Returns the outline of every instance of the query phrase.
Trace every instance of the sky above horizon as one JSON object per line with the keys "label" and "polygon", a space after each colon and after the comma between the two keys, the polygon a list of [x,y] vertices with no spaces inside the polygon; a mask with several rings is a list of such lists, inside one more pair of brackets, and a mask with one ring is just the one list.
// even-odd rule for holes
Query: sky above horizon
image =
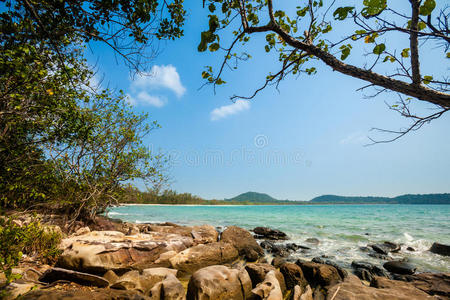
{"label": "sky above horizon", "polygon": [[[148,113],[152,120],[157,120],[162,128],[151,133],[145,142],[151,149],[169,154],[173,162],[170,172],[173,182],[171,188],[179,192],[187,192],[209,199],[231,198],[247,191],[266,193],[278,199],[307,200],[324,194],[374,196],[396,196],[401,194],[440,193],[450,192],[450,145],[449,141],[450,115],[446,115],[394,142],[364,147],[370,141],[368,137],[390,138],[369,130],[374,127],[395,130],[407,126],[409,121],[387,108],[385,101],[392,101],[395,94],[386,94],[370,99],[364,98],[368,93],[356,91],[366,83],[333,71],[322,63],[316,62],[318,73],[313,76],[303,75],[285,80],[277,88],[269,87],[251,101],[238,100],[234,104],[229,97],[235,94],[249,95],[263,83],[267,74],[277,70],[277,58],[264,53],[263,43],[251,43],[249,48],[253,58],[241,64],[236,71],[226,73],[224,79],[228,83],[215,89],[205,85],[201,75],[205,65],[220,66],[222,54],[197,51],[201,31],[206,30],[208,10],[201,7],[201,1],[186,3],[188,14],[182,39],[159,43],[159,55],[153,60],[149,73],[154,76],[132,76],[121,60],[107,47],[95,44],[90,45],[92,52],[87,53],[88,62],[98,69],[96,77],[102,86],[125,90],[135,111]],[[423,53],[423,68],[442,68],[444,73],[449,71],[449,61]],[[423,104],[417,104],[422,109],[428,108]]]}

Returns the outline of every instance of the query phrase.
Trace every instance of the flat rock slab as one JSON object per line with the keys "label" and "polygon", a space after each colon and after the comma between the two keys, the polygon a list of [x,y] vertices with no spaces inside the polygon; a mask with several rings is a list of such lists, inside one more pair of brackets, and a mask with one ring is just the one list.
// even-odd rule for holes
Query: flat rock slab
{"label": "flat rock slab", "polygon": [[39,279],[41,282],[52,283],[59,280],[65,280],[83,285],[90,286],[102,287],[106,287],[110,284],[105,278],[98,276],[86,273],[79,272],[55,267],[47,270]]}
{"label": "flat rock slab", "polygon": [[397,274],[406,275],[411,275],[415,273],[416,269],[416,267],[408,263],[400,261],[389,261],[391,262],[386,262],[383,266],[384,268],[390,272]]}
{"label": "flat rock slab", "polygon": [[275,240],[287,240],[288,236],[283,232],[279,230],[266,227],[257,227],[252,230],[256,235],[256,238],[266,239]]}

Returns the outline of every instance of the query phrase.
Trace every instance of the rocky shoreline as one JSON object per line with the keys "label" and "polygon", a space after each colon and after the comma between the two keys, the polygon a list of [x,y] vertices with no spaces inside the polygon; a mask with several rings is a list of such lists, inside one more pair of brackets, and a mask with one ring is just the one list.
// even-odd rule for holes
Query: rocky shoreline
{"label": "rocky shoreline", "polygon": [[[99,217],[98,222],[89,226],[78,225],[77,231],[65,235],[60,246],[62,253],[54,266],[40,264],[31,258],[26,259],[13,271],[23,276],[8,286],[9,298],[34,299],[145,299],[187,300],[220,299],[265,299],[269,300],[288,299],[302,300],[387,299],[450,299],[450,273],[416,273],[416,268],[405,260],[389,260],[381,267],[365,261],[354,261],[350,269],[344,268],[328,257],[316,257],[309,261],[293,259],[291,255],[297,251],[308,251],[308,246],[289,243],[289,237],[281,231],[264,227],[254,228],[251,232],[237,226],[230,226],[221,231],[211,225],[183,226],[171,223],[155,224],[134,224]],[[400,245],[387,242],[379,244],[367,245],[367,254],[386,259],[390,253],[401,251]],[[449,255],[449,246],[436,243],[430,250],[441,255]],[[54,230],[66,231],[56,225],[52,225]],[[318,243],[312,238],[309,243]]]}

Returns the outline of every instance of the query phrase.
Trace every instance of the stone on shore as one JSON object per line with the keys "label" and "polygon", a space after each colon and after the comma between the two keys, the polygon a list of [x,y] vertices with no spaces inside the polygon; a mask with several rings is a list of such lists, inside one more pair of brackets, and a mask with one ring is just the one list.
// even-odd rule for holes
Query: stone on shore
{"label": "stone on shore", "polygon": [[433,253],[445,256],[450,256],[450,245],[441,244],[436,242],[435,241],[429,251]]}
{"label": "stone on shore", "polygon": [[251,233],[244,229],[236,226],[229,226],[222,232],[221,237],[221,241],[232,244],[239,252],[239,255],[243,256],[246,260],[251,261],[255,261],[264,254],[263,250],[258,244],[254,238]]}
{"label": "stone on shore", "polygon": [[409,284],[403,282],[390,280],[386,278],[380,277],[385,283],[383,286],[379,286],[379,288],[364,285],[355,275],[349,275],[344,281],[337,284],[328,289],[327,300],[387,300],[385,299],[394,300],[416,300],[437,299],[431,296]]}
{"label": "stone on shore", "polygon": [[312,262],[297,260],[296,264],[300,266],[306,279],[309,283],[313,285],[313,287],[320,286],[325,288],[333,285],[339,282],[343,279],[339,274],[339,273],[335,267],[325,264],[321,264]]}
{"label": "stone on shore", "polygon": [[149,298],[145,296],[134,291],[118,290],[103,288],[97,288],[90,290],[82,289],[75,287],[71,287],[64,290],[53,288],[47,289],[43,289],[32,291],[26,294],[19,299],[24,300],[91,300],[108,300],[117,299],[125,300],[129,299],[136,300],[148,300]]}
{"label": "stone on shore", "polygon": [[262,300],[278,300],[283,299],[283,293],[276,275],[274,270],[267,272],[263,282],[259,283],[251,292],[252,292],[252,294],[256,295]]}
{"label": "stone on shore", "polygon": [[373,277],[374,276],[378,276],[389,277],[389,275],[386,271],[379,267],[369,262],[363,261],[353,261],[351,265],[354,269],[355,271],[355,275],[356,275],[361,279],[370,282]]}
{"label": "stone on shore", "polygon": [[304,288],[308,283],[304,277],[302,269],[297,265],[293,263],[286,263],[281,266],[280,271],[284,277],[285,283],[288,290],[292,289],[296,286],[298,285],[302,288]]}
{"label": "stone on shore", "polygon": [[135,236],[126,236],[122,233],[113,231],[93,231],[86,234],[78,236],[73,236],[63,240],[61,246],[64,250],[57,262],[58,267],[84,272],[99,274],[103,274],[110,269],[120,273],[132,269],[137,269],[141,270],[151,267],[170,267],[169,261],[161,262],[157,262],[162,254],[171,251],[179,252],[193,246],[193,238],[167,233],[140,234]]}
{"label": "stone on shore", "polygon": [[149,295],[150,299],[155,300],[185,300],[186,298],[184,289],[180,281],[172,274],[170,274],[161,281],[152,287],[150,291],[149,290]]}
{"label": "stone on shore", "polygon": [[45,271],[39,279],[39,281],[47,283],[52,283],[59,280],[64,280],[77,283],[81,285],[101,287],[105,287],[109,286],[109,281],[102,277],[86,273],[79,272],[55,267],[56,268],[51,268]]}
{"label": "stone on shore", "polygon": [[245,268],[251,279],[253,289],[254,288],[259,284],[264,281],[266,276],[270,271],[274,271],[276,277],[278,281],[281,288],[282,292],[286,291],[286,286],[283,274],[279,271],[273,266],[269,264],[263,263],[255,263],[251,264],[246,264]]}
{"label": "stone on shore", "polygon": [[207,244],[201,244],[187,249],[170,258],[170,262],[173,268],[188,273],[193,273],[198,270],[207,266],[223,264],[231,262],[237,259],[239,256],[238,250],[230,243],[218,242]]}
{"label": "stone on shore", "polygon": [[401,261],[390,261],[383,264],[383,267],[387,270],[392,273],[403,275],[411,275],[415,273],[416,269],[416,267],[408,263]]}
{"label": "stone on shore", "polygon": [[[431,295],[436,295],[445,297],[450,298],[450,273],[419,273],[421,274],[408,275],[404,276],[404,280],[415,287]],[[377,279],[371,283],[376,286],[380,286],[384,283],[380,278],[375,278]]]}
{"label": "stone on shore", "polygon": [[390,252],[397,252],[401,249],[399,245],[391,242],[385,242],[381,244],[376,244],[370,245],[372,249],[378,253],[386,255],[390,254],[388,253]]}
{"label": "stone on shore", "polygon": [[173,269],[164,268],[158,267],[160,268],[152,268],[146,269],[141,272],[137,270],[133,270],[126,273],[119,277],[111,287],[112,289],[127,290],[132,290],[137,291],[143,294],[148,294],[151,289],[157,284],[164,280],[170,276],[176,276],[178,271]]}
{"label": "stone on shore", "polygon": [[200,269],[192,275],[188,285],[188,289],[186,297],[187,300],[207,300],[211,299],[218,300],[244,300],[250,297],[252,285],[249,275],[245,269],[238,270],[219,265],[215,265]]}
{"label": "stone on shore", "polygon": [[256,234],[256,238],[262,239],[277,240],[286,240],[288,239],[287,235],[283,232],[279,230],[266,227],[257,227],[252,230]]}

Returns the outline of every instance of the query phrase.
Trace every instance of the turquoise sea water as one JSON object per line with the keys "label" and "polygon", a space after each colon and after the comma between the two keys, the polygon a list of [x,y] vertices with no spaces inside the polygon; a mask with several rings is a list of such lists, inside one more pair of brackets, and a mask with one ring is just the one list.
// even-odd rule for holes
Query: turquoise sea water
{"label": "turquoise sea water", "polygon": [[[257,226],[266,226],[279,229],[287,233],[291,239],[287,242],[293,242],[310,247],[310,251],[294,253],[294,256],[300,258],[310,258],[321,255],[327,255],[348,268],[352,260],[365,260],[380,264],[384,262],[370,257],[359,248],[371,243],[390,241],[404,244],[400,253],[392,255],[396,258],[408,258],[410,262],[418,266],[418,271],[429,271],[450,272],[450,257],[445,257],[434,254],[427,251],[434,241],[450,245],[450,205],[313,205],[291,206],[183,206],[157,205],[128,205],[114,208],[108,213],[111,218],[118,218],[130,222],[145,223],[172,222],[183,225],[193,225],[210,224],[217,227],[225,227],[231,225],[236,225],[247,229],[251,229]],[[313,237],[320,239],[320,245],[310,245],[304,240]],[[413,252],[405,250],[409,245],[417,250]]]}

